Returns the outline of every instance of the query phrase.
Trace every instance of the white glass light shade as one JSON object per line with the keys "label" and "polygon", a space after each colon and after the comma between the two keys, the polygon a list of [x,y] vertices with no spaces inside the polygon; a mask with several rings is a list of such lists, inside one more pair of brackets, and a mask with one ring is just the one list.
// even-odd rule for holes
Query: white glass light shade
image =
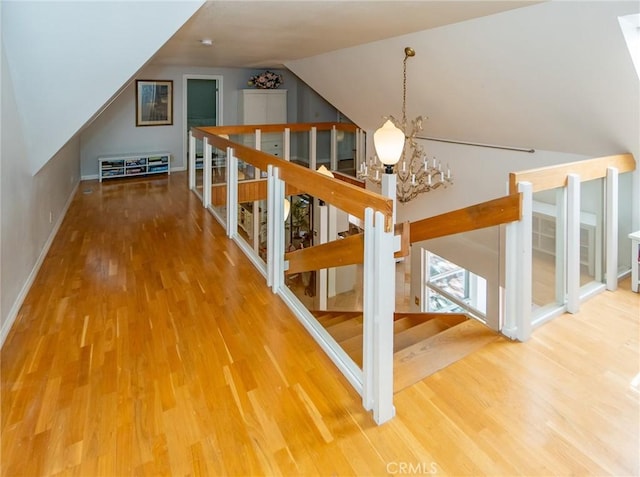
{"label": "white glass light shade", "polygon": [[387,120],[382,126],[374,132],[373,140],[377,155],[381,162],[386,165],[395,165],[399,160],[401,156],[405,141],[405,137],[404,132],[395,126],[391,120]]}

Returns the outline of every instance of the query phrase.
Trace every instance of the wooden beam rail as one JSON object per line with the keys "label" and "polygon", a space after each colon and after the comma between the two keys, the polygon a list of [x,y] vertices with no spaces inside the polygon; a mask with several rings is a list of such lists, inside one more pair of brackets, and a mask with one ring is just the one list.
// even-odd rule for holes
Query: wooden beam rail
{"label": "wooden beam rail", "polygon": [[[369,207],[380,212],[385,216],[385,230],[390,231],[393,225],[393,205],[392,200],[375,193],[348,183],[339,181],[314,171],[271,155],[237,143],[220,136],[220,134],[237,134],[241,131],[253,132],[256,126],[221,126],[219,127],[191,128],[192,135],[201,141],[205,138],[216,148],[226,150],[228,146],[234,149],[236,157],[262,170],[267,170],[269,164],[278,167],[280,179],[298,188],[302,188],[309,194],[335,206],[364,221],[364,210]],[[298,124],[268,125],[257,127],[260,131],[270,132],[286,127],[292,130],[307,130],[312,126],[328,127],[329,124],[343,127],[341,123],[317,123],[313,124]]]}
{"label": "wooden beam rail", "polygon": [[632,172],[636,167],[636,161],[631,153],[623,154],[607,156],[591,159],[516,172],[509,174],[509,190],[511,194],[517,193],[517,186],[518,182],[530,182],[533,187],[533,193],[537,192],[567,186],[567,176],[570,174],[578,174],[582,182],[605,177],[608,166],[618,168],[618,173]]}
{"label": "wooden beam rail", "polygon": [[436,238],[461,233],[520,220],[521,216],[521,193],[514,194],[436,216],[410,223],[410,244]]}
{"label": "wooden beam rail", "polygon": [[285,253],[285,261],[289,262],[288,268],[285,272],[285,276],[303,272],[363,263],[364,255],[364,234],[360,233],[326,243]]}

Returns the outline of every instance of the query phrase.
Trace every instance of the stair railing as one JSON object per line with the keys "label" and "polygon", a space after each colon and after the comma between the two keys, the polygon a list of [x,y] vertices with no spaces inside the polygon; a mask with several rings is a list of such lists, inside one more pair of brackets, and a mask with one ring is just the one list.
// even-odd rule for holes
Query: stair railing
{"label": "stair railing", "polygon": [[[565,311],[576,313],[579,309],[580,300],[585,297],[580,291],[580,183],[596,179],[606,179],[605,201],[606,289],[615,290],[617,286],[618,272],[618,174],[634,171],[637,163],[632,155],[627,153],[510,173],[509,187],[511,194],[519,192],[523,195],[522,220],[508,226],[506,231],[505,310],[505,321],[502,334],[521,341],[529,339],[532,329]],[[566,302],[534,314],[532,310],[532,272],[533,193],[557,188],[562,197],[561,202],[567,204],[560,213],[566,217],[566,223],[558,223],[566,235],[562,243],[566,243]],[[590,293],[604,289],[604,284]],[[557,260],[565,261],[565,257],[556,256]]]}
{"label": "stair railing", "polygon": [[[393,404],[393,315],[395,306],[394,293],[389,294],[384,291],[395,289],[393,203],[390,199],[352,184],[330,178],[315,171],[315,154],[310,154],[309,169],[288,161],[290,131],[309,131],[311,144],[315,144],[315,135],[319,129],[331,130],[334,143],[338,129],[353,130],[353,125],[320,123],[308,125],[299,124],[192,128],[190,132],[189,162],[191,170],[196,167],[196,140],[202,141],[204,166],[203,205],[213,212],[212,203],[211,157],[214,148],[226,152],[226,221],[214,214],[226,228],[228,236],[238,244],[267,279],[267,283],[288,305],[306,328],[362,397],[364,407],[373,412],[374,420],[380,424],[392,418],[395,412]],[[363,248],[365,276],[364,281],[364,337],[363,366],[361,370],[317,322],[311,314],[284,284],[284,275],[288,266],[284,252],[284,203],[286,187],[293,187],[346,212],[364,223],[364,239]],[[267,227],[267,260],[265,269],[254,252],[238,235],[238,209],[240,193],[247,193],[248,188],[240,185],[238,174],[238,160],[249,164],[259,171],[266,171]],[[284,160],[233,141],[228,137],[239,134],[255,134],[257,149],[263,133],[284,131]],[[252,198],[262,198],[264,185],[255,189]],[[190,174],[190,188],[196,187]],[[336,149],[332,147],[332,163]]]}

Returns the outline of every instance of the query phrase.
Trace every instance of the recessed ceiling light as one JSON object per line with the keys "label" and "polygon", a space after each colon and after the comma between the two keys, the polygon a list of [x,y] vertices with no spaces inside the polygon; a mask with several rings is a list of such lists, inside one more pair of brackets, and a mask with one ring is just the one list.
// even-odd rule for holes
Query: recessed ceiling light
{"label": "recessed ceiling light", "polygon": [[201,39],[200,41],[202,45],[209,46],[211,46],[213,43],[214,42],[210,39]]}

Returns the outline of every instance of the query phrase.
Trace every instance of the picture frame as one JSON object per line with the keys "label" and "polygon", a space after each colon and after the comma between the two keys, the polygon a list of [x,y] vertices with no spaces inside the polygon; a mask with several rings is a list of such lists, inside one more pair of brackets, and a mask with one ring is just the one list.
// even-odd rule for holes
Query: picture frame
{"label": "picture frame", "polygon": [[173,80],[136,80],[136,126],[150,126],[173,125]]}

